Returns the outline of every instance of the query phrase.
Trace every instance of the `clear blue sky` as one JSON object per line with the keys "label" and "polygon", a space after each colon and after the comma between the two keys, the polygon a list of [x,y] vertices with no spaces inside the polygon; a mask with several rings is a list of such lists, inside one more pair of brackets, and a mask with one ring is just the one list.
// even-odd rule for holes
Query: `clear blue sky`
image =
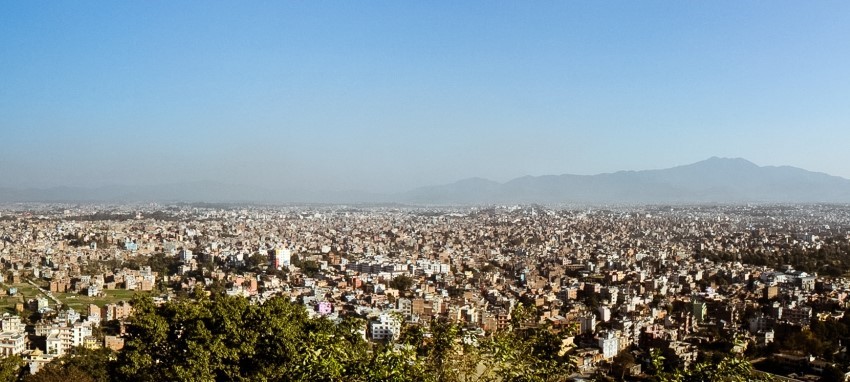
{"label": "clear blue sky", "polygon": [[0,1],[0,186],[152,184],[215,179],[237,184],[339,190],[395,191],[479,176],[501,181],[528,174],[593,173],[670,167],[716,156],[743,157],[761,165],[791,165],[850,178],[850,1],[777,1],[433,2],[215,1]]}

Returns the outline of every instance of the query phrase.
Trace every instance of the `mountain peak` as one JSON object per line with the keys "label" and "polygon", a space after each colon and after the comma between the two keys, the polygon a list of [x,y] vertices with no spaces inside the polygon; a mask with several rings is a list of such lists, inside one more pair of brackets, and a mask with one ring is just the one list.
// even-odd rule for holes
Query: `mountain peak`
{"label": "mountain peak", "polygon": [[713,156],[705,160],[697,162],[687,166],[713,166],[734,167],[732,166],[741,167],[756,168],[761,167],[746,159],[738,157],[733,158]]}

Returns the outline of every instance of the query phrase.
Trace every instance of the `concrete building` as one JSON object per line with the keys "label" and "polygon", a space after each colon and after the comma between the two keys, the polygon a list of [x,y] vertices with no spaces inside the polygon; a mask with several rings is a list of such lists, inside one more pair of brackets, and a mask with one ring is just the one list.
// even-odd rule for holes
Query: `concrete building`
{"label": "concrete building", "polygon": [[600,332],[598,340],[598,345],[601,350],[602,355],[605,360],[610,359],[617,355],[619,351],[619,340],[613,331],[604,330]]}
{"label": "concrete building", "polygon": [[382,313],[377,320],[371,322],[369,327],[371,336],[371,339],[375,340],[396,339],[400,335],[401,327],[401,322],[394,316],[388,313]]}

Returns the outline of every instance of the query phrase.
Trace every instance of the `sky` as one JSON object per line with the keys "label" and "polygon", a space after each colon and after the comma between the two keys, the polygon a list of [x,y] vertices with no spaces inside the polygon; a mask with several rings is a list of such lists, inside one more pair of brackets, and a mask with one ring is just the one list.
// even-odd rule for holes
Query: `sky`
{"label": "sky", "polygon": [[664,168],[696,162],[712,156],[742,157],[761,165],[789,165],[850,178],[850,1],[825,1],[538,1],[363,1],[5,1],[0,8],[0,187],[147,185],[214,180],[238,185],[283,188],[395,192],[477,176],[502,181],[526,175],[581,174]]}

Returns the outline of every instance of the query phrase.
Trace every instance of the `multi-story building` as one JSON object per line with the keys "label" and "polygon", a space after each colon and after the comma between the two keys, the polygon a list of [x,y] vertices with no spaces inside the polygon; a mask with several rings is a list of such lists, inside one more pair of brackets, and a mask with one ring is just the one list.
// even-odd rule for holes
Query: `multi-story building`
{"label": "multi-story building", "polygon": [[382,313],[377,320],[370,322],[370,332],[372,340],[396,339],[400,335],[401,323],[396,317],[388,313]]}
{"label": "multi-story building", "polygon": [[619,339],[613,331],[604,330],[600,332],[598,341],[598,345],[601,350],[604,359],[610,359],[617,355],[619,351]]}

